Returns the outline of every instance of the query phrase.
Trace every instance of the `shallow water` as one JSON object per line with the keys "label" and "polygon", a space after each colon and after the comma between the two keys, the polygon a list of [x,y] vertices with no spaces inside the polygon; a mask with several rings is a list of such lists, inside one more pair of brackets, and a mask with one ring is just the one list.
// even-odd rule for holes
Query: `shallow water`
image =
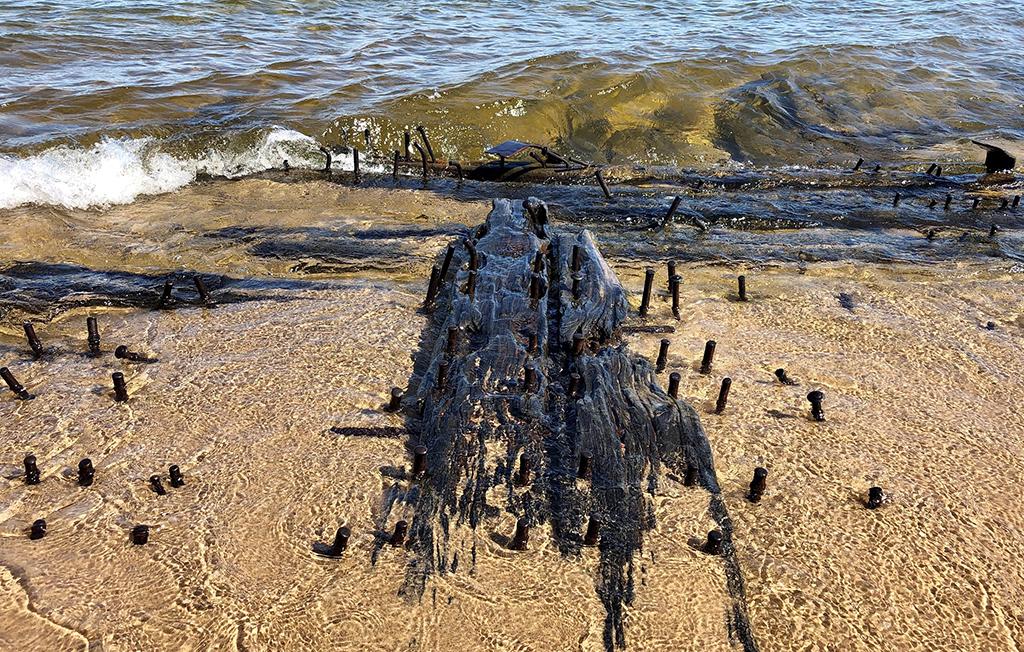
{"label": "shallow water", "polygon": [[286,157],[295,165],[320,166],[315,144],[364,146],[362,130],[370,129],[373,149],[387,154],[400,145],[401,130],[425,124],[441,157],[475,159],[485,147],[509,138],[536,141],[592,161],[655,163],[705,169],[724,165],[846,167],[859,157],[883,163],[981,160],[969,139],[1021,140],[1024,99],[1024,13],[1018,5],[965,2],[856,3],[826,10],[811,2],[648,3],[633,0],[597,6],[517,0],[494,5],[467,2],[408,4],[305,2],[223,2],[97,3],[84,1],[16,0],[0,6],[0,72],[7,82],[0,91],[0,174],[10,182],[0,189],[0,207],[32,202],[77,206],[129,202],[141,193],[166,192],[189,182],[198,171],[236,175],[276,166]]}

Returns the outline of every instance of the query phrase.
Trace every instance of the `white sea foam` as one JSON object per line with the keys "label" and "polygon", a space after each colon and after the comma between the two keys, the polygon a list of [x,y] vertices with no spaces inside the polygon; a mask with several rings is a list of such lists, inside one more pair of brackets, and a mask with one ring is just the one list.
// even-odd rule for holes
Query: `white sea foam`
{"label": "white sea foam", "polygon": [[[149,138],[133,139],[104,138],[89,148],[58,146],[27,157],[17,157],[0,154],[0,209],[31,203],[77,208],[99,207],[133,202],[138,196],[170,192],[192,182],[198,173],[236,177],[280,166],[286,158],[294,167],[319,167],[324,160],[314,139],[297,131],[275,128],[268,131],[254,146],[237,149],[211,150],[195,158],[179,158],[163,151],[158,141]],[[352,170],[352,155],[335,154],[333,168],[339,170]]]}

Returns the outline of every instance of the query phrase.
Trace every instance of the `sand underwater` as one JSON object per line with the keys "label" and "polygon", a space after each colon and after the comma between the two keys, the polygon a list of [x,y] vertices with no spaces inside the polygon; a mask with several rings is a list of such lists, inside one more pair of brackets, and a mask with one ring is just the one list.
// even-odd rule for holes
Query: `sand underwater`
{"label": "sand underwater", "polygon": [[[302,650],[604,650],[606,613],[595,587],[596,549],[564,556],[541,527],[533,530],[527,552],[506,549],[516,518],[502,508],[507,487],[497,483],[486,498],[494,507],[476,529],[453,524],[459,563],[431,576],[421,596],[400,591],[412,560],[407,548],[385,545],[397,520],[412,519],[414,494],[398,470],[411,464],[402,418],[383,409],[392,386],[405,388],[428,316],[421,311],[430,267],[447,244],[486,218],[490,201],[453,201],[421,191],[344,188],[318,181],[290,184],[254,179],[201,184],[105,210],[65,211],[33,205],[1,212],[4,309],[0,358],[37,399],[22,402],[6,389],[0,397],[0,646],[4,650]],[[627,323],[675,326],[674,334],[633,332],[628,347],[654,360],[662,337],[671,340],[667,373],[681,373],[680,395],[700,413],[729,513],[753,639],[760,650],[1014,650],[1024,645],[1024,522],[1018,499],[1024,476],[1024,420],[1015,406],[1024,396],[1019,262],[1004,260],[895,264],[862,261],[758,264],[679,263],[681,321],[672,318],[661,263],[650,318]],[[632,597],[622,616],[628,650],[743,650],[729,626],[731,604],[722,560],[701,552],[699,543],[714,526],[705,493],[666,471],[651,499],[656,523],[634,561]],[[216,305],[200,307],[189,275],[175,276],[175,309],[153,310],[167,272],[203,273]],[[606,255],[637,307],[646,265],[616,251]],[[25,318],[33,320],[48,352],[34,361],[20,329]],[[753,468],[769,468],[767,492],[756,505],[745,499]],[[99,317],[103,356],[87,358],[86,316]],[[336,559],[321,554],[342,524],[352,529],[348,549]],[[152,365],[118,360],[111,354],[119,343],[160,360]],[[112,371],[124,372],[131,401],[115,403],[110,382]],[[704,342],[718,342],[713,374],[697,373]],[[42,476],[39,485],[25,485],[21,459],[34,453]],[[811,420],[806,393],[823,390],[826,422]],[[311,239],[322,244],[340,233],[349,236],[316,260],[308,260]],[[97,469],[92,487],[77,486],[77,465],[86,456]],[[726,411],[712,413],[723,376],[734,380]],[[148,544],[132,545],[129,534],[137,523],[151,526]],[[180,465],[186,484],[171,489],[166,478],[169,464]],[[886,491],[881,509],[864,507],[871,486]],[[749,302],[735,301],[737,273],[747,275]],[[48,522],[46,537],[32,541],[28,528],[40,517]],[[148,479],[160,473],[168,494],[157,495]],[[781,366],[798,386],[783,385],[772,374]],[[33,285],[39,275],[65,280],[54,287]]]}

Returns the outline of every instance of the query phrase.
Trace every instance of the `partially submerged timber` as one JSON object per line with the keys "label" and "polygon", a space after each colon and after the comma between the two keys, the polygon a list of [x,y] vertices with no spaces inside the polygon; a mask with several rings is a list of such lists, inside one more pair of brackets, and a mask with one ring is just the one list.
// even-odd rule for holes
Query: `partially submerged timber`
{"label": "partially submerged timber", "polygon": [[[656,527],[651,500],[667,470],[708,492],[709,510],[720,529],[710,534],[704,552],[722,557],[732,601],[729,634],[745,651],[757,649],[746,614],[743,582],[731,540],[731,523],[718,486],[710,448],[694,409],[661,390],[651,363],[628,350],[620,336],[630,308],[626,294],[589,233],[560,234],[548,222],[546,204],[532,198],[520,204],[497,199],[486,221],[466,241],[450,247],[434,273],[425,308],[432,311],[406,392],[398,408],[404,410],[415,462],[387,497],[379,526],[387,523],[391,506],[403,499],[416,505],[408,542],[415,555],[408,568],[403,593],[414,598],[424,594],[428,577],[458,568],[457,526],[475,532],[502,508],[518,519],[511,541],[492,535],[514,551],[530,547],[530,532],[548,527],[561,554],[577,555],[585,545],[598,545],[600,560],[596,588],[606,611],[603,642],[608,650],[625,646],[624,609],[633,601],[635,557],[643,548],[644,533]],[[500,495],[501,506],[490,501]]]}

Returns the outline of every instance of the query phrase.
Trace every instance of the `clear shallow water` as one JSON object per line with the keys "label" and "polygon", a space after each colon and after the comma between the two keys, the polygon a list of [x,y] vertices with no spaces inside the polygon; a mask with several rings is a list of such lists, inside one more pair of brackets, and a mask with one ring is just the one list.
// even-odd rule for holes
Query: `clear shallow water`
{"label": "clear shallow water", "polygon": [[0,207],[32,202],[77,206],[128,202],[139,194],[177,189],[201,171],[232,175],[261,170],[286,157],[296,165],[320,165],[314,139],[328,145],[362,144],[361,131],[370,128],[375,148],[386,154],[399,145],[401,130],[424,124],[443,157],[477,158],[485,147],[512,137],[548,144],[593,161],[657,163],[700,168],[737,165],[835,167],[857,160],[978,160],[968,139],[1024,139],[1024,9],[973,2],[859,3],[825,11],[812,2],[616,3],[609,5],[515,1],[489,6],[468,2],[438,3],[216,2],[107,3],[72,1],[14,1],[0,6],[0,71],[7,83],[0,90],[0,173],[11,182],[0,193]]}

